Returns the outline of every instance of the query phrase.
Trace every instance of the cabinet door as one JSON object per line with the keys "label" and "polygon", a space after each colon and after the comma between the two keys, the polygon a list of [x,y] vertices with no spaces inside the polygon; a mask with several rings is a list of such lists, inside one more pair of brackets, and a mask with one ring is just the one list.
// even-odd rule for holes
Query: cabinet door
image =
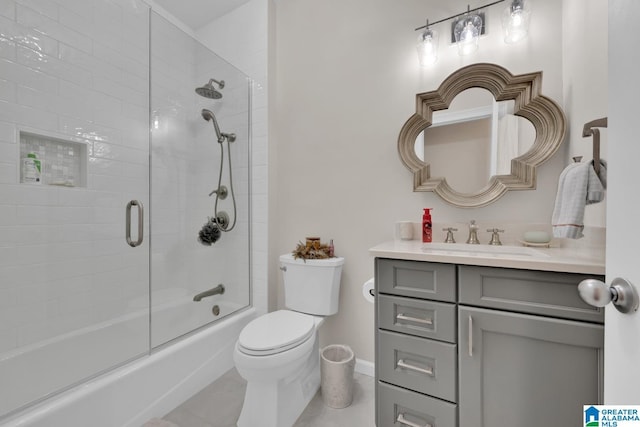
{"label": "cabinet door", "polygon": [[596,404],[602,402],[603,330],[602,325],[460,306],[459,311],[459,409],[460,427],[506,427],[573,426],[582,425],[583,404]]}

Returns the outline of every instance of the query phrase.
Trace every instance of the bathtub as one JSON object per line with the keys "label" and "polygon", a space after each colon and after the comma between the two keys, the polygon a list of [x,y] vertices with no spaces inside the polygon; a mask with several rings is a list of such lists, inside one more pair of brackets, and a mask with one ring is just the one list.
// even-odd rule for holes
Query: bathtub
{"label": "bathtub", "polygon": [[[1,421],[0,426],[9,427],[27,426],[32,427],[139,427],[151,418],[164,415],[233,367],[233,348],[242,328],[257,315],[256,310],[250,307],[244,308],[221,300],[216,302],[220,307],[221,319],[186,336],[155,349],[123,366],[112,370],[30,407]],[[10,391],[9,397],[22,388],[19,384],[31,380],[23,376],[30,371],[23,366],[45,357],[49,360],[63,360],[74,347],[74,340],[84,340],[109,339],[124,327],[136,327],[149,316],[140,312],[129,314],[118,320],[91,327],[90,331],[78,331],[19,351],[12,355],[4,356],[0,363],[0,376],[9,381],[3,384],[12,384],[14,389]],[[163,334],[180,333],[166,328],[186,309],[191,319],[203,316],[210,321],[212,302],[195,303],[186,297],[170,303],[158,304],[153,313],[159,323],[164,323]],[[53,368],[50,373],[39,377],[40,383],[46,388],[47,379],[58,374]],[[82,363],[75,361],[69,369],[82,371]],[[152,339],[165,339],[156,334]]]}

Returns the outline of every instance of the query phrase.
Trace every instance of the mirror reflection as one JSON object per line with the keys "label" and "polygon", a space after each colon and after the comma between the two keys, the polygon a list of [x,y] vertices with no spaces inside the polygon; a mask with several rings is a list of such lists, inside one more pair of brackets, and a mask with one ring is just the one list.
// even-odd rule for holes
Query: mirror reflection
{"label": "mirror reflection", "polygon": [[527,152],[532,146],[536,137],[535,128],[531,122],[520,116],[514,115],[514,100],[496,101],[489,90],[477,87],[464,90],[454,98],[448,109],[433,112],[431,126],[420,132],[415,141],[415,154],[422,161],[431,165],[431,176],[435,178],[445,178],[450,186],[456,191],[469,194],[478,192],[487,186],[491,177],[497,175],[509,175],[511,171],[511,160]]}

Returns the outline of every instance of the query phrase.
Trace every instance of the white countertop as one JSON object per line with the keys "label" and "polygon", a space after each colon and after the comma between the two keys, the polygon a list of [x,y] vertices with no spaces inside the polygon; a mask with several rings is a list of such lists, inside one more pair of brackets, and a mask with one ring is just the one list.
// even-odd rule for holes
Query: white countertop
{"label": "white countertop", "polygon": [[[466,246],[456,243],[450,244],[453,250],[429,250],[429,243],[423,243],[418,240],[396,240],[385,242],[370,248],[369,252],[373,257],[471,265],[549,271],[605,275],[605,245],[594,247],[565,247],[535,248],[533,252],[539,252],[540,256],[532,256],[521,254],[510,254],[506,253],[492,254],[479,252],[474,254],[467,251],[460,251],[456,253],[457,249]],[[433,245],[437,248],[443,248],[443,243]]]}

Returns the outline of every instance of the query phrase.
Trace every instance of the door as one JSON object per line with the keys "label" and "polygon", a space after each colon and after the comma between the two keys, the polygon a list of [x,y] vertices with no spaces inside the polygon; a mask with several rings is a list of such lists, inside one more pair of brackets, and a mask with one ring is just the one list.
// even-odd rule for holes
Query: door
{"label": "door", "polygon": [[544,425],[573,426],[580,424],[584,402],[596,402],[600,400],[599,392],[602,364],[602,325],[502,311],[459,306],[459,413],[460,427],[497,427],[504,426],[535,427]]}
{"label": "door", "polygon": [[[634,82],[640,62],[640,51],[631,46],[638,42],[637,23],[640,16],[640,3],[636,0],[610,0],[609,6],[609,85],[608,158],[607,235],[606,275],[608,284],[616,277],[625,277],[638,289],[640,285],[640,270],[638,264],[640,257],[640,229],[637,225],[638,211],[640,204],[637,187],[640,182],[640,169],[637,164],[640,159],[640,138],[638,134],[638,100],[640,96],[640,86]],[[640,404],[640,392],[637,386],[640,382],[640,313],[621,314],[610,304],[605,310],[605,389],[604,400],[606,404]]]}

